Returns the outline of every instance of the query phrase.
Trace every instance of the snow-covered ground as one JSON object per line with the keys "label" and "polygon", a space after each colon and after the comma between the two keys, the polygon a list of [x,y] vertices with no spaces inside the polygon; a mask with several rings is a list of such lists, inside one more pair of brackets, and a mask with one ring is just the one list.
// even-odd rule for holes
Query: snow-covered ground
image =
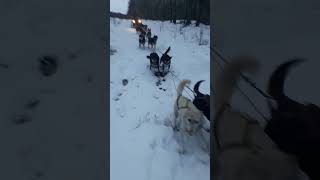
{"label": "snow-covered ground", "polygon": [[[209,52],[210,40],[210,26],[202,26],[203,32],[203,41],[208,44],[199,46],[200,28],[194,26],[183,28],[179,25],[170,24],[169,22],[151,21],[144,21],[152,30],[152,34],[156,34],[159,38],[157,44],[157,53],[161,56],[159,52],[163,52],[171,45],[170,56],[173,56],[171,66],[171,72],[165,78],[158,87],[155,83],[159,80],[151,73],[148,66],[150,61],[145,57],[151,52],[148,48],[142,49],[138,47],[138,36],[135,30],[130,27],[130,20],[123,20],[110,18],[110,46],[115,52],[110,58],[110,145],[110,166],[111,180],[122,180],[126,179],[143,180],[208,180],[210,177],[210,163],[209,156],[203,152],[193,151],[186,155],[182,155],[177,152],[178,145],[176,140],[173,136],[173,131],[169,124],[172,119],[173,105],[176,94],[176,86],[183,79],[188,79],[192,80],[191,89],[198,80],[205,80],[200,87],[201,92],[209,94],[210,70],[210,56]],[[184,96],[193,98],[192,92],[186,90]],[[121,81],[127,78],[128,84],[124,86]]]}

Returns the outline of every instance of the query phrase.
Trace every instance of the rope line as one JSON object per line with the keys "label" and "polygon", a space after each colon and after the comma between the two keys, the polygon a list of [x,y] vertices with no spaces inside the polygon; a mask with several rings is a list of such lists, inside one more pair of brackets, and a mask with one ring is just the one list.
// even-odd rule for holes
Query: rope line
{"label": "rope line", "polygon": [[[193,90],[187,85],[185,86],[194,94],[195,94]],[[170,71],[171,74],[179,80],[181,80],[179,78]]]}
{"label": "rope line", "polygon": [[[250,98],[239,86],[240,85],[236,84],[236,88],[238,89],[242,96],[244,96],[250,104],[259,115],[260,115],[267,123],[268,119],[259,109]],[[222,65],[217,61],[213,61],[217,63],[221,70],[222,69],[223,69]],[[220,57],[221,55],[222,54],[217,55]],[[222,59],[223,58],[224,60],[223,56],[222,58],[219,58]],[[230,62],[225,61],[228,63]],[[249,80],[248,77],[247,79]]]}
{"label": "rope line", "polygon": [[[255,89],[263,96],[269,99],[273,99],[273,98],[264,92],[264,91],[257,87],[256,83],[255,83],[252,81],[246,76],[242,73],[240,74],[243,79],[251,86]],[[227,64],[229,63],[227,59],[223,57],[221,53],[214,47],[210,48],[212,47],[209,48],[223,61]]]}
{"label": "rope line", "polygon": [[[170,73],[172,76],[172,80],[174,83],[175,88],[177,89],[177,88],[174,81],[174,77],[175,77],[179,80],[182,81],[170,71]],[[185,91],[188,95],[190,99],[193,99],[191,95],[190,96],[189,92],[184,89],[183,91]],[[189,89],[190,89],[187,85],[186,87]],[[193,92],[192,89],[191,91]]]}

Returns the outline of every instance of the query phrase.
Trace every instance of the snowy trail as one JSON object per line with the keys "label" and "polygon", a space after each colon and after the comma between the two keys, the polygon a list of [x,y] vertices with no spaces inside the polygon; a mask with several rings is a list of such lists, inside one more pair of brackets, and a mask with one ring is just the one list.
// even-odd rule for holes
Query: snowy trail
{"label": "snowy trail", "polygon": [[[156,48],[163,52],[171,45],[171,50],[169,54],[172,58],[171,70],[174,75],[168,74],[158,87],[155,83],[159,80],[149,71],[149,62],[146,56],[150,54],[150,50],[146,49],[140,49],[138,46],[138,36],[134,29],[130,28],[130,21],[110,18],[110,47],[116,50],[115,54],[110,57],[110,117],[110,151],[111,180],[131,179],[144,180],[193,180],[200,179],[205,180],[210,178],[210,161],[208,155],[198,152],[188,155],[180,155],[177,151],[178,146],[173,136],[172,128],[169,125],[173,109],[173,105],[176,94],[175,88],[182,79],[186,78],[192,80],[191,89],[198,80],[205,79],[199,90],[209,94],[210,70],[209,45],[198,46],[199,30],[197,27],[189,27],[183,29],[183,34],[180,34],[179,25],[171,24],[167,22],[147,21],[143,22],[152,28],[152,34],[157,34],[159,38]],[[204,27],[204,38],[209,39],[209,27]],[[121,81],[127,78],[128,84],[124,86]],[[193,98],[192,93],[188,91],[187,97]],[[161,56],[160,51],[156,52]]]}

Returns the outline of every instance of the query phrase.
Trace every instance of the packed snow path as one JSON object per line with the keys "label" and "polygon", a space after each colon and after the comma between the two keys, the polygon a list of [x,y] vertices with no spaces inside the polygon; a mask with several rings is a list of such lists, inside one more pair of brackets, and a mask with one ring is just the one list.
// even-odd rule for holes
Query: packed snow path
{"label": "packed snow path", "polygon": [[[209,26],[203,26],[203,41],[207,41],[207,44],[199,46],[200,28],[192,26],[184,28],[180,28],[181,25],[175,25],[168,22],[148,21],[144,21],[152,30],[152,34],[158,35],[157,52],[161,58],[160,50],[162,53],[171,45],[170,57],[172,55],[171,72],[165,78],[165,80],[160,80],[152,74],[148,67],[149,61],[146,57],[151,52],[148,48],[142,49],[138,47],[138,36],[135,30],[130,27],[130,20],[123,20],[112,18],[110,20],[110,46],[113,52],[110,58],[110,129],[110,166],[111,180],[123,180],[127,179],[144,180],[210,180],[210,163],[209,156],[205,153],[196,151],[185,155],[182,155],[177,152],[178,145],[173,135],[173,131],[170,125],[173,109],[173,104],[176,97],[176,86],[183,79],[188,79],[192,80],[191,89],[198,80],[205,80],[200,87],[201,92],[209,94],[210,71],[209,38]],[[192,92],[187,89],[184,93],[185,97],[193,98]]]}

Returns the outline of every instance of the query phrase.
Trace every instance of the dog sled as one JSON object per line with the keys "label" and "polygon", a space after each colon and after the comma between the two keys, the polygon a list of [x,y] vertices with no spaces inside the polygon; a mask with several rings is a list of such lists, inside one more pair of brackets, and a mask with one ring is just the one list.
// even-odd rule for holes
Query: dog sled
{"label": "dog sled", "polygon": [[148,30],[148,26],[144,24],[140,23],[142,24],[137,24],[135,27],[137,33],[140,34],[142,33],[146,36]]}
{"label": "dog sled", "polygon": [[134,28],[141,26],[142,22],[142,20],[140,18],[136,17],[137,18],[133,18],[131,22],[131,27]]}
{"label": "dog sled", "polygon": [[156,52],[152,52],[149,56],[146,57],[150,60],[150,63],[149,68],[154,75],[160,77],[158,76],[163,77],[167,75],[169,73],[171,64],[171,59],[172,57],[168,55],[169,50],[170,52],[170,46],[163,55],[162,53],[162,55],[160,59],[159,56]]}

